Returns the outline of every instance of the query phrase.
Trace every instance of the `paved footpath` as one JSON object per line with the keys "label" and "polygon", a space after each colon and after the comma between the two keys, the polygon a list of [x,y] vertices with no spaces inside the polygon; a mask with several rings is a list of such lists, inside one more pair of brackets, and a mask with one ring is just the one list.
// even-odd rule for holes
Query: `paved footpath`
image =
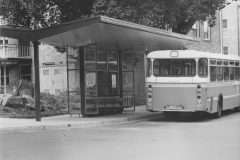
{"label": "paved footpath", "polygon": [[131,111],[125,112],[121,114],[107,115],[96,116],[92,117],[82,118],[77,115],[64,115],[48,117],[43,117],[40,122],[38,122],[34,119],[28,119],[6,118],[0,118],[0,132],[12,132],[25,131],[23,132],[30,131],[36,131],[49,130],[64,129],[75,128],[88,127],[99,126],[115,124],[127,123],[137,121],[158,117],[163,115],[159,112],[154,112],[154,113],[146,111],[146,106],[136,106],[136,107],[135,111]]}

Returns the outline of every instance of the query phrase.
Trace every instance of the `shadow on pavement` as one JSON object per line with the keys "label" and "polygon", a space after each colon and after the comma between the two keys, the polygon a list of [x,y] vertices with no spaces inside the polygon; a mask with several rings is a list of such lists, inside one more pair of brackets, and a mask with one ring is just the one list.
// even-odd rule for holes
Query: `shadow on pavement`
{"label": "shadow on pavement", "polygon": [[215,118],[214,114],[204,113],[180,113],[180,114],[176,116],[177,115],[169,116],[163,116],[159,117],[148,120],[148,121],[153,122],[186,122],[194,123],[195,122],[208,122],[220,119],[222,119],[228,116],[234,115],[240,112],[238,111],[231,110],[227,110],[223,112],[221,117],[219,118]]}

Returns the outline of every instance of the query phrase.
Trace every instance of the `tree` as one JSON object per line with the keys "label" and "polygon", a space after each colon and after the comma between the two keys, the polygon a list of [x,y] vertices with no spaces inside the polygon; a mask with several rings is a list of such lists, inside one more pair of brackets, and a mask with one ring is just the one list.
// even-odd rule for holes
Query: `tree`
{"label": "tree", "polygon": [[0,0],[0,16],[7,20],[8,24],[15,26],[20,26],[35,29],[53,25],[81,18],[82,16],[91,14],[91,9],[93,4],[93,0]]}
{"label": "tree", "polygon": [[40,28],[69,21],[86,17],[91,17],[99,15],[105,15],[110,17],[132,22],[145,25],[162,29],[166,29],[170,28],[175,32],[186,34],[188,31],[197,20],[202,21],[208,20],[211,27],[215,24],[216,15],[216,11],[222,8],[226,5],[226,0],[0,0],[0,15],[7,19],[8,23],[11,25],[28,27],[33,28]]}
{"label": "tree", "polygon": [[226,0],[96,0],[93,6],[92,13],[94,15],[105,15],[110,17],[141,24],[162,29],[171,28],[175,32],[186,34],[192,26],[196,21],[203,21],[208,20],[210,26],[215,25],[216,11],[223,8],[226,4]]}

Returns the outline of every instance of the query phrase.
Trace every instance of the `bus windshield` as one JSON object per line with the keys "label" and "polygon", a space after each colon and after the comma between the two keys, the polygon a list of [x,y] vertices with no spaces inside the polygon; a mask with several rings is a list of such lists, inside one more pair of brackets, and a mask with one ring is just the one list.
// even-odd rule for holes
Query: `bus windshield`
{"label": "bus windshield", "polygon": [[196,74],[196,63],[195,59],[155,59],[153,62],[153,75],[157,77],[194,77]]}

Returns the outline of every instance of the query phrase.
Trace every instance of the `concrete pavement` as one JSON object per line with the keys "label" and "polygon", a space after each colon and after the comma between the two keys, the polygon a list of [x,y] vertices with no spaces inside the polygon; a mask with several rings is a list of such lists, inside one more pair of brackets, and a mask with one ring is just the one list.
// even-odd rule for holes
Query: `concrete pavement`
{"label": "concrete pavement", "polygon": [[146,119],[148,119],[158,117],[163,115],[159,112],[154,113],[146,111],[146,106],[136,106],[136,110],[133,112],[124,112],[123,114],[103,115],[91,117],[83,118],[76,115],[70,116],[72,115],[64,115],[48,117],[43,117],[40,122],[36,122],[36,120],[34,119],[28,119],[6,118],[0,118],[0,132],[12,132],[25,131],[23,132],[30,131],[42,131],[46,130],[65,129],[75,128],[88,127],[107,125],[116,124],[126,123],[130,122],[139,121]]}

